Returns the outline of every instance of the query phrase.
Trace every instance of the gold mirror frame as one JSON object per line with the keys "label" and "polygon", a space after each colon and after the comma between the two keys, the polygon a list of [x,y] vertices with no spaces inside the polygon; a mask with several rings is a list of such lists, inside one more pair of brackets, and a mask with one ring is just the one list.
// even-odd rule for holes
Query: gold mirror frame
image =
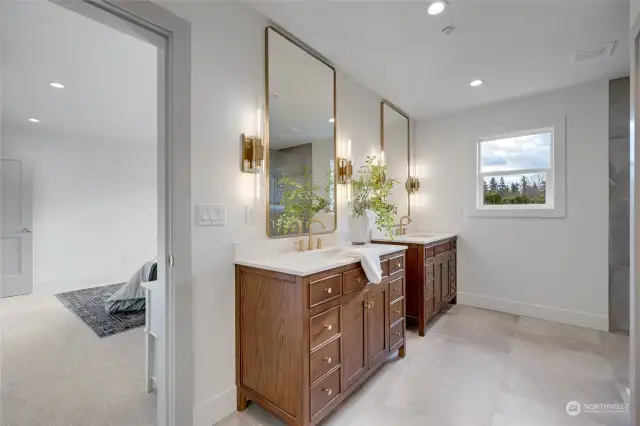
{"label": "gold mirror frame", "polygon": [[[407,119],[407,164],[409,165],[407,173],[406,179],[400,183],[402,187],[407,193],[407,215],[411,215],[411,197],[406,188],[405,184],[410,177],[411,161],[411,121],[409,115],[387,100],[382,100],[380,104],[380,129],[381,151],[385,152],[384,141],[384,106],[386,105]],[[385,165],[387,156],[385,153]]]}
{"label": "gold mirror frame", "polygon": [[[337,108],[337,93],[336,89],[337,81],[335,67],[325,58],[310,47],[284,30],[273,25],[270,25],[265,28],[265,60],[264,64],[265,70],[265,126],[264,143],[266,203],[266,233],[269,238],[290,238],[298,235],[271,235],[270,218],[270,192],[269,188],[270,170],[269,156],[270,136],[270,97],[269,92],[270,88],[269,81],[269,30],[273,31],[287,40],[299,48],[331,69],[333,74],[333,116],[334,120],[333,127],[334,151],[334,221],[332,230],[315,232],[312,234],[317,235],[332,233],[337,231],[338,215],[338,200],[336,170],[338,162],[337,141],[337,132],[338,120],[336,112]],[[307,236],[308,232],[300,235]]]}

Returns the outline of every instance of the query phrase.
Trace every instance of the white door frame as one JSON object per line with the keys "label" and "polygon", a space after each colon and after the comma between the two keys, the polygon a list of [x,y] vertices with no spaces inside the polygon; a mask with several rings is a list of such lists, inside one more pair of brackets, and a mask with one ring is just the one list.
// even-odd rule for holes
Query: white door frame
{"label": "white door frame", "polygon": [[158,246],[159,280],[163,280],[162,271],[167,271],[164,280],[166,286],[165,347],[159,349],[159,368],[164,371],[165,382],[164,391],[158,391],[158,426],[193,426],[193,380],[191,214],[191,27],[189,22],[148,0],[123,1],[113,0],[49,0],[95,20],[148,41],[159,36],[163,39],[164,53],[159,50],[158,87]]}
{"label": "white door frame", "polygon": [[631,62],[631,91],[630,95],[631,105],[630,128],[630,150],[631,154],[630,177],[631,235],[630,314],[630,387],[631,391],[630,404],[630,415],[631,425],[640,425],[640,136],[640,120],[640,17],[638,17],[631,29],[630,36]]}

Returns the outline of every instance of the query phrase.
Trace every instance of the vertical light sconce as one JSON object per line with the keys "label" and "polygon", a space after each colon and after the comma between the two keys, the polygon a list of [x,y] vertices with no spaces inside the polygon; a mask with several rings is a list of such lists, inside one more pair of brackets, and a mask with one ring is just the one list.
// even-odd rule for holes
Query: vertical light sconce
{"label": "vertical light sconce", "polygon": [[352,162],[345,158],[337,157],[337,183],[342,184],[347,184],[351,181],[353,173],[353,169]]}
{"label": "vertical light sconce", "polygon": [[243,133],[241,136],[241,171],[244,173],[250,173],[255,174],[260,173],[264,156],[264,146],[262,140],[259,136],[249,136]]}
{"label": "vertical light sconce", "polygon": [[420,182],[418,178],[416,177],[409,176],[409,177],[406,183],[406,189],[409,194],[413,194],[418,192],[420,188]]}

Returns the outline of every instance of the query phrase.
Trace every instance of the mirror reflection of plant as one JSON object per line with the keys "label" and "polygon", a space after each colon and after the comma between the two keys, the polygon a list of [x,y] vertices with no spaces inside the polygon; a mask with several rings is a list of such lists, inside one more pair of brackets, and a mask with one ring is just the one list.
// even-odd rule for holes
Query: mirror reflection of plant
{"label": "mirror reflection of plant", "polygon": [[365,161],[365,165],[359,169],[357,178],[352,180],[352,213],[354,218],[362,217],[366,214],[366,210],[371,210],[377,214],[376,223],[378,229],[383,232],[391,238],[393,237],[393,230],[395,226],[394,217],[397,213],[398,207],[388,202],[388,197],[391,195],[393,186],[398,183],[398,180],[386,178],[387,172],[387,167],[379,163],[375,156],[368,156]]}
{"label": "mirror reflection of plant", "polygon": [[[277,226],[279,231],[284,234],[289,233],[294,225],[299,220],[304,223],[306,219],[312,219],[320,210],[329,213],[332,211],[332,203],[318,194],[320,187],[314,184],[314,178],[307,170],[306,166],[302,166],[303,173],[301,178],[292,178],[285,176],[281,177],[278,181],[278,186],[284,189],[281,198],[280,204],[285,206],[283,212],[279,217],[277,221]],[[325,193],[330,196],[333,192],[333,171],[330,166],[327,176],[327,184],[324,189]]]}

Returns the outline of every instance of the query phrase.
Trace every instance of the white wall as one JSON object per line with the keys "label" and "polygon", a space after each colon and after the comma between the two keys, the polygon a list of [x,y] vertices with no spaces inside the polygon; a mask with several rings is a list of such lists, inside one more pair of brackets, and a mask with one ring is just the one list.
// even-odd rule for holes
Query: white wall
{"label": "white wall", "polygon": [[[253,241],[261,243],[266,242],[263,176],[243,174],[239,171],[239,134],[258,131],[257,111],[264,99],[264,29],[269,23],[267,19],[244,4],[226,2],[196,3],[161,3],[167,8],[190,22],[192,26],[192,195],[194,204],[222,203],[226,205],[228,222],[226,227],[193,227],[194,330],[195,426],[209,426],[236,410],[235,372],[234,287],[233,243],[237,241]],[[365,155],[375,155],[379,150],[379,97],[345,76],[338,74],[337,120],[339,143],[352,138],[355,167],[361,166]],[[245,219],[245,205],[254,206],[255,224],[247,225]],[[337,203],[341,218],[345,217],[344,196]],[[272,240],[268,244],[289,244],[280,239]],[[339,197],[344,194],[339,187]]]}
{"label": "white wall", "polygon": [[115,145],[110,143],[7,129],[4,133],[3,157],[22,160],[25,168],[33,177],[34,292],[43,293],[54,293],[95,286],[126,282],[143,263],[155,258],[157,249],[156,146]]}
{"label": "white wall", "polygon": [[[421,230],[438,231],[459,231],[458,262],[460,303],[606,330],[608,326],[608,81],[599,81],[545,94],[528,97],[428,120],[417,122],[416,147],[417,157],[423,188],[420,194],[420,207],[412,210]],[[566,156],[567,204],[566,217],[538,219],[480,218],[467,216],[465,208],[468,186],[474,184],[475,170],[467,166],[474,163],[468,146],[483,137],[499,134],[505,125],[519,127],[523,130],[531,128],[530,117],[535,117],[536,123],[548,116],[550,121],[561,115],[566,115]]]}
{"label": "white wall", "polygon": [[630,6],[631,10],[630,17],[630,22],[631,26],[633,26],[636,20],[640,15],[640,0],[631,0],[631,4]]}

